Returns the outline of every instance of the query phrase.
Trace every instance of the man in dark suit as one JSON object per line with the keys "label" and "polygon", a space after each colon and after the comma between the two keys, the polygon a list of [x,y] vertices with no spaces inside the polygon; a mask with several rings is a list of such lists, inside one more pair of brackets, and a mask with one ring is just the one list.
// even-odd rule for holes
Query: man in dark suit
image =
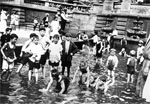
{"label": "man in dark suit", "polygon": [[66,40],[62,42],[62,47],[63,47],[61,59],[62,63],[62,73],[64,76],[65,67],[67,67],[67,77],[69,77],[70,73],[70,68],[72,64],[72,57],[78,50],[77,46],[71,41],[70,42],[70,38],[71,34],[67,33],[65,39]]}

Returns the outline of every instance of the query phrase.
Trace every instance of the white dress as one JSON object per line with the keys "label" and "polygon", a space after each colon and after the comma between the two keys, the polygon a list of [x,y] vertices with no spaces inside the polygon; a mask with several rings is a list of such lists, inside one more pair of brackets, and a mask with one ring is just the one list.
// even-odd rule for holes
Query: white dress
{"label": "white dress", "polygon": [[59,32],[58,32],[60,28],[60,26],[59,21],[52,21],[50,27],[51,25],[52,32],[50,34],[52,37],[56,34],[58,34],[59,36]]}
{"label": "white dress", "polygon": [[7,27],[7,21],[6,23],[7,18],[6,14],[3,12],[2,11],[0,18],[0,32],[5,32],[5,31]]}
{"label": "white dress", "polygon": [[143,90],[142,98],[145,98],[147,102],[150,102],[150,70],[145,84]]}

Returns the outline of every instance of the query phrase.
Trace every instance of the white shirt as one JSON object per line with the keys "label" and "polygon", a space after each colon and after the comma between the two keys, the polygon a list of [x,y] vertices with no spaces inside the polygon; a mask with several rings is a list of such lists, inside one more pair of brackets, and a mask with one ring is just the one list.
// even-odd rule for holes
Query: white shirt
{"label": "white shirt", "polygon": [[137,58],[140,58],[141,54],[143,54],[144,48],[144,46],[140,46],[142,47],[138,47],[137,50]]}
{"label": "white shirt", "polygon": [[42,54],[46,54],[45,53],[48,48],[49,43],[50,45],[50,39],[45,35],[44,37],[40,37],[40,44],[42,45],[43,49]]}
{"label": "white shirt", "polygon": [[95,34],[92,38],[94,43],[97,43],[98,41],[98,36],[96,35]]}
{"label": "white shirt", "polygon": [[58,43],[56,44],[53,42],[52,42],[49,47],[50,55],[50,60],[56,62],[58,62],[60,60],[61,56],[61,54],[60,54],[62,51],[62,45]]}
{"label": "white shirt", "polygon": [[29,52],[33,54],[29,59],[33,62],[35,62],[37,59],[39,61],[41,57],[42,54],[41,54],[43,50],[41,44],[37,44],[37,45],[33,43],[31,43],[27,49],[27,52]]}
{"label": "white shirt", "polygon": [[21,51],[27,52],[26,51],[27,47],[29,46],[32,41],[30,40],[32,39],[30,39],[26,41],[22,47]]}
{"label": "white shirt", "polygon": [[107,60],[107,66],[110,59],[111,60],[112,60],[113,63],[115,68],[118,66],[118,59],[116,55],[112,56],[113,55],[110,55]]}
{"label": "white shirt", "polygon": [[61,28],[60,27],[59,21],[52,21],[50,25],[52,30],[53,31],[59,32],[57,31]]}
{"label": "white shirt", "polygon": [[118,35],[118,31],[116,30],[115,29],[112,33],[113,36],[117,36]]}
{"label": "white shirt", "polygon": [[69,49],[70,41],[65,41],[65,52],[68,53]]}

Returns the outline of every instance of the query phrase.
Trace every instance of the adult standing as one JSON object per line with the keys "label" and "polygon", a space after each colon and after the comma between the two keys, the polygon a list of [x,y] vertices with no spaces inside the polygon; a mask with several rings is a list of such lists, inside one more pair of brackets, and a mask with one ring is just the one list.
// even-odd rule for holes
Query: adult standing
{"label": "adult standing", "polygon": [[7,18],[8,16],[6,11],[4,10],[1,11],[0,20],[0,32],[4,33],[7,27]]}
{"label": "adult standing", "polygon": [[61,59],[62,63],[62,73],[64,76],[65,67],[67,67],[67,77],[69,77],[70,73],[70,68],[72,64],[72,57],[78,50],[77,46],[73,43],[70,39],[71,34],[69,32],[67,35],[66,33],[66,37],[65,41],[62,42],[62,47],[63,47]]}
{"label": "adult standing", "polygon": [[61,31],[64,31],[65,29],[65,27],[68,20],[69,22],[69,20],[66,15],[67,13],[67,9],[66,9],[62,10],[62,11],[60,15],[61,19],[60,23],[61,27]]}
{"label": "adult standing", "polygon": [[51,31],[50,35],[52,38],[55,34],[59,34],[60,26],[60,24],[58,20],[58,17],[55,16],[50,25],[50,29]]}
{"label": "adult standing", "polygon": [[49,15],[50,14],[46,13],[44,18],[43,19],[43,23],[46,28],[48,25],[49,19]]}
{"label": "adult standing", "polygon": [[150,34],[145,45],[145,48],[143,54],[144,59],[143,64],[138,76],[136,88],[136,93],[141,97],[142,97],[143,89],[144,85],[148,75],[148,73],[150,69]]}
{"label": "adult standing", "polygon": [[11,16],[11,21],[10,25],[12,29],[16,29],[16,28],[19,24],[19,17],[17,13],[17,11],[15,11]]}

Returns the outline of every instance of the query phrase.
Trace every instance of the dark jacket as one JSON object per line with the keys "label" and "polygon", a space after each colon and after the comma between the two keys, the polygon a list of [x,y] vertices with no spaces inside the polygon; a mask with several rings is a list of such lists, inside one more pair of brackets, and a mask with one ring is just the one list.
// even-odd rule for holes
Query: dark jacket
{"label": "dark jacket", "polygon": [[68,53],[65,52],[65,41],[63,41],[62,44],[63,49],[62,52],[61,60],[66,62],[67,60],[68,62],[72,60],[72,56],[71,53],[74,55],[78,50],[77,46],[72,42],[70,40],[70,43]]}

